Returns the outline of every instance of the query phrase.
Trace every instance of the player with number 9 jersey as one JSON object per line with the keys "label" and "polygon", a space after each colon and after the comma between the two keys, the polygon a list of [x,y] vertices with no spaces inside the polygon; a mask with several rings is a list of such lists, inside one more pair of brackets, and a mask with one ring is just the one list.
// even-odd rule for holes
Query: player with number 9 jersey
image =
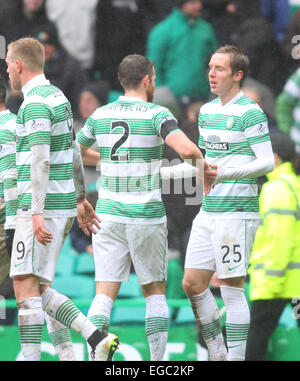
{"label": "player with number 9 jersey", "polygon": [[[77,200],[73,177],[73,130],[72,111],[70,103],[61,90],[54,86],[45,78],[44,74],[40,74],[23,87],[24,99],[17,116],[16,139],[16,161],[18,176],[17,186],[18,190],[18,198],[17,223],[13,249],[19,254],[12,257],[12,261],[10,275],[33,273],[38,276],[47,283],[53,281],[58,257],[66,235],[70,229],[77,212]],[[43,255],[34,255],[36,243],[32,240],[32,232],[31,217],[34,212],[32,200],[32,164],[38,165],[32,162],[32,146],[50,146],[49,177],[46,187],[41,193],[45,192],[46,196],[44,200],[43,211],[46,225],[53,234],[54,238],[48,246],[39,245]]]}
{"label": "player with number 9 jersey", "polygon": [[31,208],[31,196],[32,192],[31,185],[30,167],[31,161],[31,146],[38,144],[46,144],[50,145],[50,171],[44,210],[44,217],[72,217],[76,216],[76,209],[77,205],[75,189],[73,181],[72,166],[73,150],[72,111],[70,103],[63,93],[56,87],[52,85],[42,74],[36,78],[24,91],[25,93],[24,100],[18,112],[16,133],[17,137],[16,156],[16,161],[18,173],[18,191],[19,197],[18,214],[26,214]]}

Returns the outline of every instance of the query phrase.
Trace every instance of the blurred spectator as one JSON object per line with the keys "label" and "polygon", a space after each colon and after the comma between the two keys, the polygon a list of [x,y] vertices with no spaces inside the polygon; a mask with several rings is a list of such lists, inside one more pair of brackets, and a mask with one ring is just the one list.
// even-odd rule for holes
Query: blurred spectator
{"label": "blurred spectator", "polygon": [[[91,114],[99,107],[107,103],[108,98],[109,90],[108,82],[104,81],[99,81],[95,82],[92,82],[86,85],[82,90],[79,97],[79,116],[74,121],[74,129],[76,133],[83,127],[86,121]],[[84,168],[85,183],[88,185],[97,181],[99,177],[99,171],[93,166],[85,165]],[[98,152],[97,143],[90,148]]]}
{"label": "blurred spectator", "polygon": [[147,54],[148,58],[154,61],[156,66],[156,87],[167,86],[171,91],[176,99],[184,104],[197,100],[205,100],[209,95],[210,91],[206,72],[208,60],[213,51],[217,48],[218,44],[212,26],[200,17],[202,6],[201,0],[176,0],[177,8],[174,8],[170,15],[151,30],[147,44]]}
{"label": "blurred spectator", "polygon": [[276,106],[275,110],[278,129],[285,133],[289,135],[296,145],[296,151],[300,154],[300,68],[295,71],[287,81],[282,91],[276,100]]}
{"label": "blurred spectator", "polygon": [[45,72],[46,78],[50,80],[52,84],[60,88],[68,98],[71,104],[75,118],[79,116],[79,96],[83,88],[88,82],[88,76],[76,59],[67,53],[65,49],[61,47],[55,27],[49,25],[45,25],[33,30],[33,36],[37,38],[43,45],[45,50]]}
{"label": "blurred spectator", "polygon": [[[195,200],[197,195],[195,191],[196,183],[195,179],[181,179],[175,180],[162,180],[162,196],[166,211],[168,230],[168,242],[170,259],[179,258],[182,266],[184,263],[186,247],[187,245],[193,220],[199,210],[200,200],[195,204],[190,205],[188,200]],[[194,143],[198,145],[199,134],[198,127],[198,116],[200,107],[204,102],[194,102],[186,108],[185,115],[179,125],[181,129]],[[177,153],[169,147],[165,146],[163,153],[163,165],[174,164],[173,160],[178,160],[178,164],[182,161]]]}
{"label": "blurred spectator", "polygon": [[[17,0],[3,1],[0,2],[1,9],[0,16],[0,35],[4,36],[7,44],[19,38],[32,35],[34,29],[38,28],[45,25],[51,24],[46,15],[44,0]],[[8,78],[6,71],[6,65],[4,60],[0,60],[1,76],[7,80]]]}
{"label": "blurred spectator", "polygon": [[229,44],[231,41],[231,36],[234,30],[235,26],[234,19],[233,15],[231,11],[232,7],[230,0],[202,0],[203,6],[203,18],[211,24],[213,28],[219,43],[221,45]]}
{"label": "blurred spectator", "polygon": [[117,76],[117,67],[124,57],[129,54],[144,54],[145,46],[145,37],[141,4],[143,0],[101,0],[98,4],[96,12],[97,19],[96,22],[96,48],[94,70],[94,79],[103,79],[109,81],[111,89],[123,91],[119,83]]}
{"label": "blurred spectator", "polygon": [[[272,92],[268,87],[253,79],[249,77],[247,77],[244,82],[242,88],[244,94],[258,104],[264,112],[268,118],[268,122],[269,132],[272,133],[278,132],[277,126],[275,118],[275,98]],[[267,180],[266,175],[258,177],[257,182],[258,190],[258,194],[260,194],[263,185]]]}
{"label": "blurred spectator", "polygon": [[3,11],[1,7],[0,24],[0,34],[6,38],[6,42],[8,43],[19,38],[26,36],[31,35],[33,30],[41,25],[50,24],[50,22],[46,15],[45,8],[44,0],[14,0],[10,2],[5,1],[5,3],[11,3],[10,7],[7,5],[3,7]]}
{"label": "blurred spectator", "polygon": [[267,116],[268,120],[269,132],[273,132],[277,131],[277,128],[275,116],[275,98],[271,90],[265,85],[254,79],[248,76],[243,83],[242,89],[245,95],[256,102],[262,109]]}
{"label": "blurred spectator", "polygon": [[[275,169],[267,175],[268,181],[263,187],[259,199],[260,207],[261,223],[257,231],[251,255],[249,272],[250,278],[251,319],[246,352],[246,361],[263,361],[267,352],[268,340],[277,326],[280,317],[287,304],[291,302],[297,304],[300,293],[300,237],[299,233],[300,225],[300,164],[300,160],[295,158],[295,146],[289,137],[283,133],[271,134],[275,163]],[[295,316],[298,320],[299,325],[299,316]]]}
{"label": "blurred spectator", "polygon": [[233,44],[242,49],[248,56],[250,60],[250,73],[251,77],[268,86],[272,91],[274,95],[278,95],[283,85],[285,76],[283,68],[282,58],[280,48],[275,36],[272,26],[261,14],[258,0],[252,0],[250,5],[248,1],[242,0],[231,0],[233,7],[232,9],[236,26],[235,30],[231,38]]}
{"label": "blurred spectator", "polygon": [[145,36],[147,36],[152,28],[158,23],[168,16],[174,6],[174,0],[140,0],[143,17],[143,22],[144,26]]}
{"label": "blurred spectator", "polygon": [[273,29],[278,43],[281,43],[284,37],[285,32],[290,18],[290,9],[289,0],[260,0],[260,6],[262,15],[273,25]]}
{"label": "blurred spectator", "polygon": [[166,86],[161,86],[157,88],[156,89],[154,95],[153,101],[154,103],[168,108],[178,120],[180,120],[182,116],[182,111],[178,102],[172,93],[170,89]]}
{"label": "blurred spectator", "polygon": [[57,27],[60,43],[69,54],[78,60],[85,69],[90,70],[94,64],[95,50],[96,8],[99,0],[79,0],[73,1],[71,6],[69,0],[46,0],[46,11],[49,18]]}
{"label": "blurred spectator", "polygon": [[83,125],[90,115],[99,107],[107,103],[108,99],[109,91],[109,86],[108,82],[104,81],[98,81],[96,82],[91,82],[85,86],[83,88],[80,94],[79,99],[79,119],[77,122],[78,126],[75,126],[76,133]]}

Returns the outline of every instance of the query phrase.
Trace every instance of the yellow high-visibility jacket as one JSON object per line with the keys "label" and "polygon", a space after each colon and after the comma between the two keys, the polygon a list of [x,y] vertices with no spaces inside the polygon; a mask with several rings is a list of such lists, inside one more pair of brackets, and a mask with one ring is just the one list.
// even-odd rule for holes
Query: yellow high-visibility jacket
{"label": "yellow high-visibility jacket", "polygon": [[285,162],[267,175],[268,181],[263,186],[259,198],[261,222],[257,231],[250,259],[250,266],[248,271],[250,276],[250,300],[282,298],[293,298],[300,295],[300,176],[296,176],[290,162]]}

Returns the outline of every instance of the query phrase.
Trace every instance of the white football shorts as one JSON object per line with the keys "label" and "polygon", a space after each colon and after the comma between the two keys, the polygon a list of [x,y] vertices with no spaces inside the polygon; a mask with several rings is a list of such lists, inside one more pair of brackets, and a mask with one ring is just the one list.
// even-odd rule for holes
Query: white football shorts
{"label": "white football shorts", "polygon": [[54,279],[57,262],[64,242],[74,222],[74,217],[62,218],[45,218],[45,227],[53,236],[52,241],[45,246],[38,242],[35,238],[33,231],[32,217],[24,217],[18,216],[17,219],[13,244],[11,261],[10,276],[33,274],[41,278],[41,283],[45,283],[52,282]]}
{"label": "white football shorts", "polygon": [[250,255],[256,232],[259,223],[259,219],[214,219],[206,218],[200,212],[194,220],[186,253],[185,268],[198,269],[206,269],[217,273],[219,279],[231,278],[235,277],[246,276],[249,263]]}
{"label": "white football shorts", "polygon": [[130,273],[131,263],[133,264],[136,274],[141,285],[148,284],[157,281],[165,281],[167,276],[167,227],[166,223],[151,225],[139,225],[119,223],[108,221],[102,221],[101,228],[93,238],[93,247],[95,266],[95,281],[108,281],[119,282],[128,281]]}

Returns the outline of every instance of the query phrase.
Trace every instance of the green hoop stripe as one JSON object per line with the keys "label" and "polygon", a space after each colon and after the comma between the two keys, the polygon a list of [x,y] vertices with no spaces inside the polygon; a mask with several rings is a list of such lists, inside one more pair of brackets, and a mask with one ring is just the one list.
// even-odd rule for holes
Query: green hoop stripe
{"label": "green hoop stripe", "polygon": [[70,328],[73,322],[77,317],[80,313],[79,309],[77,308],[71,300],[68,300],[62,304],[58,309],[56,313],[55,319],[57,320],[66,326]]}
{"label": "green hoop stripe", "polygon": [[109,327],[109,319],[107,316],[103,315],[95,315],[90,317],[89,316],[89,320],[100,330],[107,332]]}
{"label": "green hoop stripe", "polygon": [[55,346],[59,345],[63,343],[72,342],[70,331],[68,328],[64,328],[64,329],[50,333],[49,332],[49,337],[53,345]]}
{"label": "green hoop stripe", "polygon": [[163,332],[168,331],[169,319],[170,318],[158,317],[153,317],[151,318],[146,318],[145,325],[145,331],[147,336],[160,332]]}
{"label": "green hoop stripe", "polygon": [[205,340],[210,339],[215,337],[221,333],[221,326],[220,319],[219,319],[207,324],[201,324],[201,330],[203,337]]}

